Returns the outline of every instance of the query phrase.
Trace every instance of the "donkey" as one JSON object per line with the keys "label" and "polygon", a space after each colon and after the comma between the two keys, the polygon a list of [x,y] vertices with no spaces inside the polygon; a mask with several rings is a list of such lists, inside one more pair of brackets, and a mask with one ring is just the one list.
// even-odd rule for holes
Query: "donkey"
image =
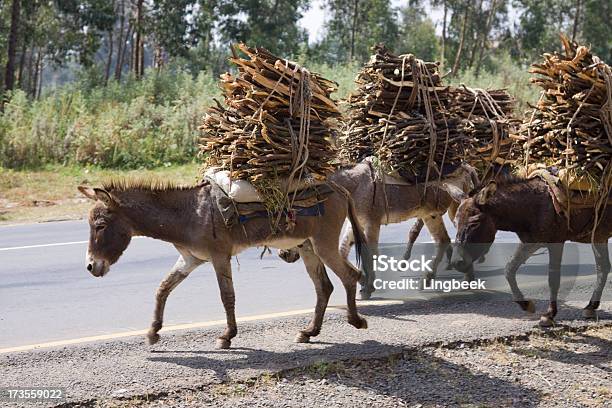
{"label": "donkey", "polygon": [[[381,225],[401,222],[415,217],[419,219],[410,232],[409,240],[412,244],[420,232],[421,222],[426,225],[438,247],[437,254],[432,267],[434,272],[427,275],[426,279],[433,278],[438,265],[446,251],[450,255],[450,238],[445,227],[442,216],[448,210],[452,220],[458,206],[441,185],[430,184],[426,188],[424,184],[408,185],[386,184],[376,178],[371,164],[366,162],[341,168],[332,175],[330,179],[348,190],[355,203],[356,214],[360,225],[364,227],[366,239],[372,251],[377,252]],[[464,191],[469,191],[479,183],[477,173],[472,167],[464,165],[453,184]],[[341,247],[342,257],[347,258],[352,244],[356,241],[352,228],[348,228],[343,237]],[[374,273],[370,269],[367,282],[362,282],[360,293],[362,299],[369,299],[373,291]],[[299,259],[296,249],[280,251],[279,256],[289,262]],[[405,257],[409,259],[412,246],[409,242]],[[472,275],[466,275],[466,279],[472,279]]]}
{"label": "donkey", "polygon": [[526,301],[517,284],[516,275],[518,269],[538,248],[547,247],[549,254],[549,279],[550,300],[547,312],[540,317],[540,325],[544,327],[553,325],[557,310],[557,299],[560,283],[560,271],[564,241],[571,241],[585,243],[591,242],[596,263],[597,282],[590,301],[583,311],[584,318],[593,318],[600,303],[601,298],[611,266],[609,257],[607,240],[612,236],[612,206],[607,206],[596,230],[592,243],[589,227],[594,215],[594,209],[572,209],[570,229],[565,217],[557,213],[547,182],[539,178],[526,179],[506,176],[490,182],[484,187],[468,195],[453,186],[448,187],[451,196],[460,203],[457,214],[457,226],[456,246],[452,262],[453,266],[460,270],[470,267],[474,260],[478,259],[493,241],[497,230],[511,231],[517,234],[521,242],[505,270],[505,275],[513,295],[513,299],[522,309],[531,313],[535,313],[535,306],[532,300]]}
{"label": "donkey", "polygon": [[96,202],[89,213],[90,236],[87,254],[87,269],[95,278],[104,276],[127,248],[133,236],[145,236],[173,243],[179,254],[178,260],[157,289],[153,321],[147,335],[149,344],[157,343],[160,337],[158,333],[162,326],[164,309],[169,293],[198,266],[210,260],[215,270],[226,315],[227,327],[217,341],[217,348],[228,349],[237,333],[235,314],[235,301],[230,258],[243,250],[255,246],[268,246],[278,248],[291,248],[309,239],[313,248],[305,247],[299,251],[308,273],[314,284],[317,298],[314,317],[308,326],[297,335],[296,342],[306,342],[320,333],[323,318],[333,287],[326,274],[325,264],[340,278],[346,292],[348,323],[359,329],[367,328],[367,321],[359,315],[356,308],[356,286],[361,273],[339,254],[339,238],[344,221],[347,216],[356,232],[358,260],[366,266],[366,241],[357,219],[352,201],[340,188],[335,188],[323,204],[323,214],[319,216],[297,216],[291,230],[272,233],[271,220],[266,217],[256,218],[230,228],[226,226],[211,192],[212,187],[207,181],[194,186],[182,187],[149,180],[122,180],[106,182],[102,188],[78,187],[81,193]]}

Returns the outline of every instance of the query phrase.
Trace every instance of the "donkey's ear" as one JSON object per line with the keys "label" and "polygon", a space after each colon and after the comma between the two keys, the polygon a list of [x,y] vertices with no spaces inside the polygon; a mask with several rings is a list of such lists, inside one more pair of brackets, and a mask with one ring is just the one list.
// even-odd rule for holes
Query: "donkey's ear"
{"label": "donkey's ear", "polygon": [[97,200],[96,194],[93,188],[85,186],[77,186],[78,190],[86,197],[92,200]]}
{"label": "donkey's ear", "polygon": [[495,182],[491,182],[483,189],[478,193],[476,200],[479,205],[484,205],[495,195],[497,188],[497,186]]}
{"label": "donkey's ear", "polygon": [[111,196],[106,190],[98,188],[94,189],[96,199],[100,201],[104,204],[109,208],[116,207],[117,204],[114,198],[111,197]]}
{"label": "donkey's ear", "polygon": [[454,201],[461,203],[461,201],[467,198],[467,194],[455,185],[444,183],[443,185],[445,189]]}

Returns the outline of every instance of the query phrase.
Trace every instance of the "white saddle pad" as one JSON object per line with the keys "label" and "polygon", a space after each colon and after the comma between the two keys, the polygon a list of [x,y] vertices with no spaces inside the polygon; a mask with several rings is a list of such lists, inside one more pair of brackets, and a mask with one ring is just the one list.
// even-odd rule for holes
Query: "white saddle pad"
{"label": "white saddle pad", "polygon": [[[233,200],[238,203],[243,203],[264,202],[256,189],[249,181],[240,179],[231,179],[229,171],[216,168],[210,168],[205,173],[204,177],[209,180],[215,183]],[[314,182],[302,180],[298,183],[295,183],[289,190],[289,192],[293,192],[312,186],[321,184],[321,182]]]}

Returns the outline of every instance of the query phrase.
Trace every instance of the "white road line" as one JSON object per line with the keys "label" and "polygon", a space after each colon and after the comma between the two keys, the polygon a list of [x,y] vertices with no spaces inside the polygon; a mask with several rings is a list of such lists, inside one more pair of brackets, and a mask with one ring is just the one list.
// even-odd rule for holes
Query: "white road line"
{"label": "white road line", "polygon": [[[136,330],[70,339],[5,348],[0,348],[0,354],[29,351],[37,349],[66,346],[97,341],[111,340],[129,337],[145,335],[148,331],[146,328],[141,330]],[[311,308],[309,309],[300,309],[256,315],[240,317],[236,319],[238,323],[249,322],[270,319],[311,314],[315,310]],[[226,325],[226,319],[221,320],[216,320],[167,326],[161,329],[160,333],[164,333],[190,329],[198,329]],[[360,301],[358,306],[380,306],[402,304],[404,301],[396,300],[376,300],[374,301]],[[337,310],[345,310],[345,306],[328,306],[327,311]]]}
{"label": "white road line", "polygon": [[[23,246],[10,247],[0,248],[0,252],[5,251],[16,250],[36,248],[50,247],[59,246],[63,246],[81,244],[85,244],[89,242],[86,240],[84,241],[78,241],[70,242],[56,243],[42,244]],[[145,237],[138,236],[131,239],[145,238]]]}
{"label": "white road line", "polygon": [[88,243],[88,241],[76,241],[72,242],[56,243],[44,244],[32,245],[24,246],[8,247],[4,248],[0,248],[0,252],[3,251],[17,250],[35,248],[49,247],[58,246],[62,246],[80,244]]}

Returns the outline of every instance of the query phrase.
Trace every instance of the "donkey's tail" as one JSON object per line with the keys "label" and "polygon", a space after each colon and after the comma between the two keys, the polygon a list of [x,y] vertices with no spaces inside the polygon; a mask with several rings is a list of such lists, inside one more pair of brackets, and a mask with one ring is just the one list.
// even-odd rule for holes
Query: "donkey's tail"
{"label": "donkey's tail", "polygon": [[363,279],[361,283],[363,288],[369,291],[370,280],[372,276],[372,253],[369,248],[364,232],[358,221],[355,211],[354,201],[350,195],[347,195],[348,207],[348,217],[352,228],[354,239],[357,261],[357,267],[362,266],[363,270]]}

